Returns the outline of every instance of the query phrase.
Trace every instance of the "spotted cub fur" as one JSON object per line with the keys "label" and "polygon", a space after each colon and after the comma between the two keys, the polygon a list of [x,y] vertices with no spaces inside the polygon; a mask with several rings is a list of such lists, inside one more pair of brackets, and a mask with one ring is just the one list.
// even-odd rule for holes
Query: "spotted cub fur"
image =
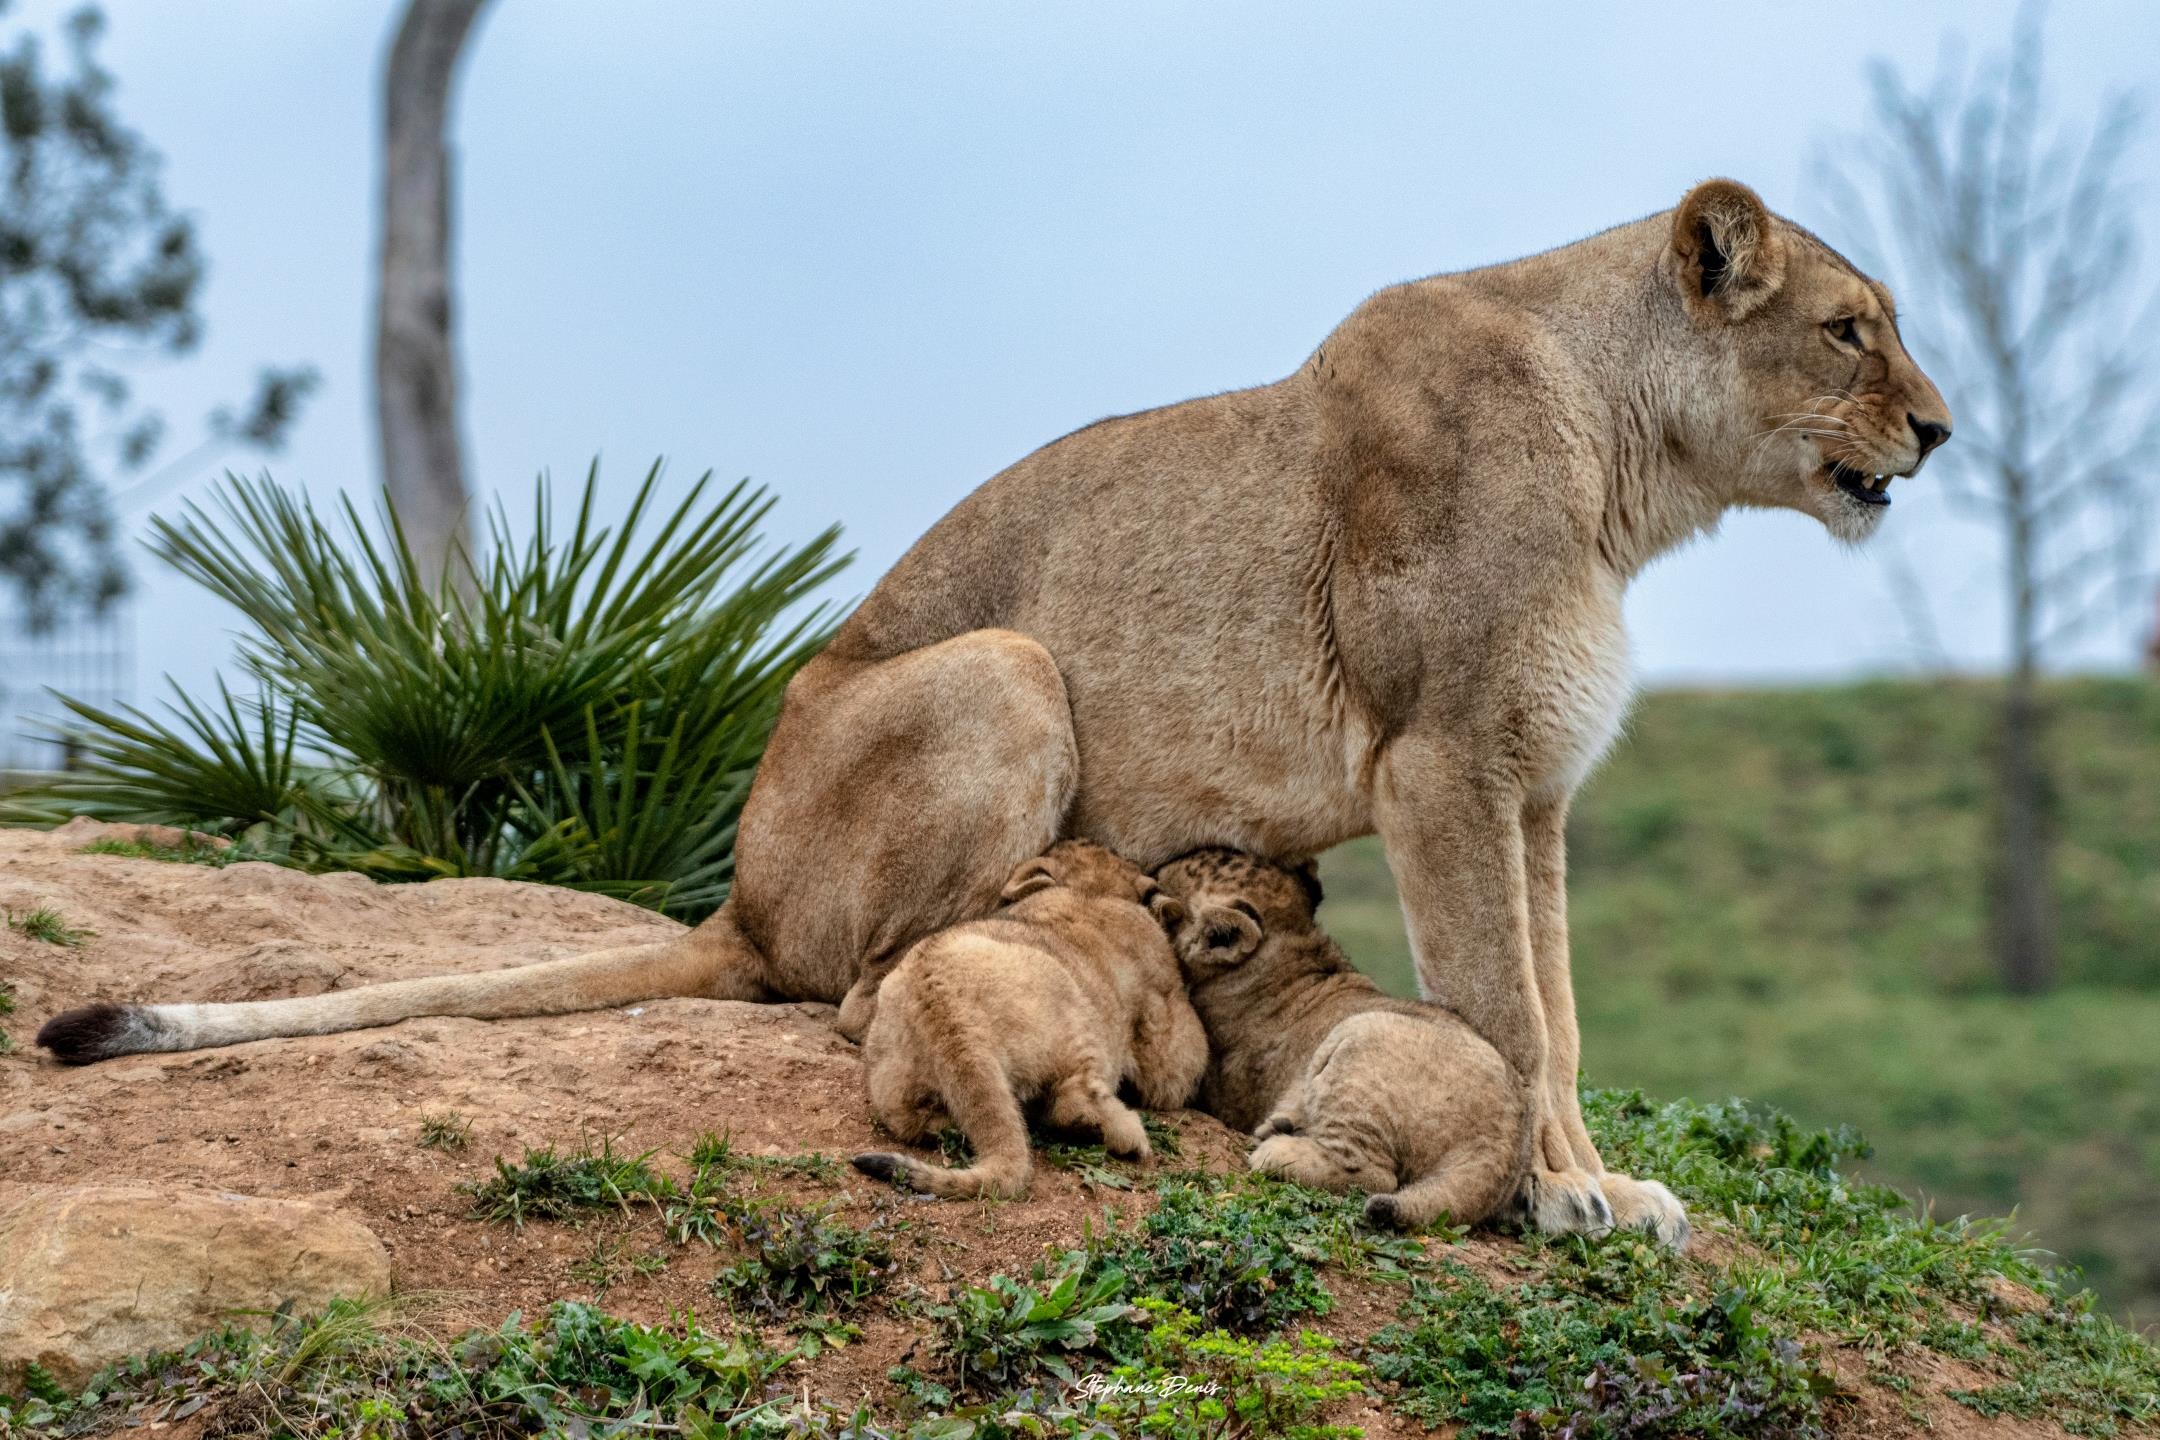
{"label": "spotted cub fur", "polygon": [[1387,996],[1355,969],[1314,920],[1320,887],[1309,866],[1291,870],[1239,852],[1207,848],[1172,862],[1156,873],[1162,892],[1151,906],[1173,938],[1191,995],[1215,1051],[1200,1097],[1200,1107],[1258,1138],[1250,1168],[1333,1191],[1365,1191],[1368,1219],[1410,1229],[1446,1215],[1460,1225],[1484,1220],[1502,1207],[1514,1189],[1520,1118],[1507,1067],[1493,1048],[1442,1007]]}

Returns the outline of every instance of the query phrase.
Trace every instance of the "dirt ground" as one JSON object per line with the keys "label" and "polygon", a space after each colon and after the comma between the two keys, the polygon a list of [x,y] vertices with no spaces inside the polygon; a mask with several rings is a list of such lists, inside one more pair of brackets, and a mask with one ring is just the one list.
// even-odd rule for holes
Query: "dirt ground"
{"label": "dirt ground", "polygon": [[[394,978],[499,967],[665,937],[676,924],[624,902],[484,878],[387,887],[353,875],[313,876],[257,862],[221,868],[79,853],[86,842],[117,829],[78,821],[58,832],[0,831],[0,909],[52,908],[95,935],[70,949],[0,930],[0,977],[14,988],[13,1053],[0,1058],[0,1180],[196,1187],[327,1202],[362,1220],[385,1242],[399,1289],[429,1295],[436,1326],[494,1325],[513,1309],[533,1316],[556,1298],[593,1299],[593,1257],[665,1252],[663,1271],[623,1277],[604,1292],[609,1312],[650,1323],[717,1307],[708,1287],[727,1253],[667,1243],[650,1208],[577,1226],[534,1222],[521,1230],[475,1220],[462,1185],[492,1174],[494,1156],[605,1139],[684,1179],[683,1154],[702,1132],[725,1132],[746,1153],[846,1155],[881,1146],[864,1109],[856,1050],[831,1028],[831,1007],[666,999],[620,1010],[502,1022],[432,1017],[374,1030],[62,1068],[29,1044],[40,1022],[89,1000],[231,1001],[314,993]],[[775,1193],[839,1202],[852,1223],[894,1223],[905,1276],[940,1297],[950,1282],[1023,1271],[1046,1253],[1078,1245],[1087,1224],[1138,1213],[1146,1198],[1043,1166],[1026,1201],[947,1205],[903,1197],[844,1168],[839,1182],[763,1181]],[[855,1344],[824,1352],[808,1380],[828,1400],[890,1399],[885,1370],[908,1357],[922,1330],[877,1317]],[[1389,1287],[1343,1279],[1326,1330],[1354,1340],[1395,1318]],[[1246,1147],[1211,1117],[1184,1111],[1169,1118],[1182,1139],[1181,1166],[1232,1167]],[[1849,1433],[1911,1432],[1911,1417],[1885,1394],[1847,1414]],[[422,1116],[444,1111],[470,1118],[469,1146],[449,1154],[420,1144]],[[2026,1433],[1943,1402],[1929,1406],[1939,1435]],[[1427,1433],[1363,1402],[1329,1418],[1384,1436]],[[1457,1255],[1482,1269],[1505,1270],[1512,1241],[1474,1237]]]}

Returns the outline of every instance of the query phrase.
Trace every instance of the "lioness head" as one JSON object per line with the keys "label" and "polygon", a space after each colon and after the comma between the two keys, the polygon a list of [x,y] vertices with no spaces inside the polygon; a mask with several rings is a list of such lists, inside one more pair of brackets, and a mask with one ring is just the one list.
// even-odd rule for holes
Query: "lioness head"
{"label": "lioness head", "polygon": [[1890,505],[1890,478],[1911,475],[1950,434],[1952,417],[1940,393],[1904,350],[1890,293],[1806,230],[1772,215],[1752,189],[1720,178],[1697,185],[1673,213],[1665,267],[1699,333],[1728,358],[1739,383],[1747,433],[1731,500],[1737,504],[1798,510],[1819,519],[1837,538],[1855,542],[1870,535]]}
{"label": "lioness head", "polygon": [[1053,845],[1048,851],[1015,867],[1000,896],[1001,905],[1010,905],[1025,897],[1053,887],[1064,887],[1089,895],[1129,900],[1146,905],[1158,888],[1145,871],[1106,848],[1084,840],[1064,840]]}
{"label": "lioness head", "polygon": [[1161,890],[1148,902],[1170,937],[1188,981],[1196,983],[1248,960],[1268,935],[1303,933],[1312,929],[1322,893],[1315,866],[1309,861],[1295,867],[1281,866],[1247,853],[1219,848],[1196,850],[1159,868],[1154,877]]}

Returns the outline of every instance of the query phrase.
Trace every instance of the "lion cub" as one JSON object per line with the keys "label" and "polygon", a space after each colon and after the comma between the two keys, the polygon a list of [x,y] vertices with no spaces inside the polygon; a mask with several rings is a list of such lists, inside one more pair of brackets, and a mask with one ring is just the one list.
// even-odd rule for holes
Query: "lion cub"
{"label": "lion cub", "polygon": [[869,1100],[876,1117],[903,1142],[920,1142],[951,1121],[967,1134],[976,1163],[955,1171],[887,1151],[857,1155],[852,1163],[867,1174],[945,1197],[1025,1194],[1032,1165],[1022,1105],[1036,1101],[1051,1127],[1098,1133],[1111,1153],[1145,1159],[1150,1149],[1140,1117],[1117,1096],[1121,1080],[1133,1083],[1142,1107],[1177,1108],[1189,1100],[1208,1062],[1207,1036],[1186,996],[1175,954],[1146,904],[1157,888],[1145,872],[1094,843],[1068,840],[1016,868],[1002,893],[1002,910],[989,918],[948,928],[915,944],[882,982],[863,1042]]}
{"label": "lion cub", "polygon": [[1500,1209],[1513,1192],[1520,1125],[1508,1070],[1498,1053],[1452,1013],[1438,1006],[1388,997],[1354,968],[1314,920],[1319,884],[1309,867],[1296,872],[1239,852],[1206,848],[1171,862],[1156,873],[1163,892],[1152,904],[1172,938],[1216,1057],[1203,1083],[1199,1107],[1259,1139],[1249,1167],[1330,1191],[1367,1191],[1366,1215],[1373,1223],[1415,1228],[1446,1214],[1461,1225],[1482,1221]]}

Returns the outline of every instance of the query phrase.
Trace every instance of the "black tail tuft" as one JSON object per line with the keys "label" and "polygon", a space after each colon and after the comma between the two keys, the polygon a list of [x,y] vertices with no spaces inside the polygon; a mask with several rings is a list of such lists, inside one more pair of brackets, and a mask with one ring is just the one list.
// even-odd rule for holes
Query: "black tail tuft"
{"label": "black tail tuft", "polygon": [[131,1036],[143,1029],[136,1007],[100,1003],[69,1010],[48,1020],[37,1033],[36,1043],[52,1052],[57,1059],[66,1064],[84,1064],[133,1051]]}
{"label": "black tail tuft", "polygon": [[886,1152],[869,1152],[851,1157],[853,1166],[866,1175],[896,1185],[906,1185],[910,1177],[912,1166],[906,1157]]}

